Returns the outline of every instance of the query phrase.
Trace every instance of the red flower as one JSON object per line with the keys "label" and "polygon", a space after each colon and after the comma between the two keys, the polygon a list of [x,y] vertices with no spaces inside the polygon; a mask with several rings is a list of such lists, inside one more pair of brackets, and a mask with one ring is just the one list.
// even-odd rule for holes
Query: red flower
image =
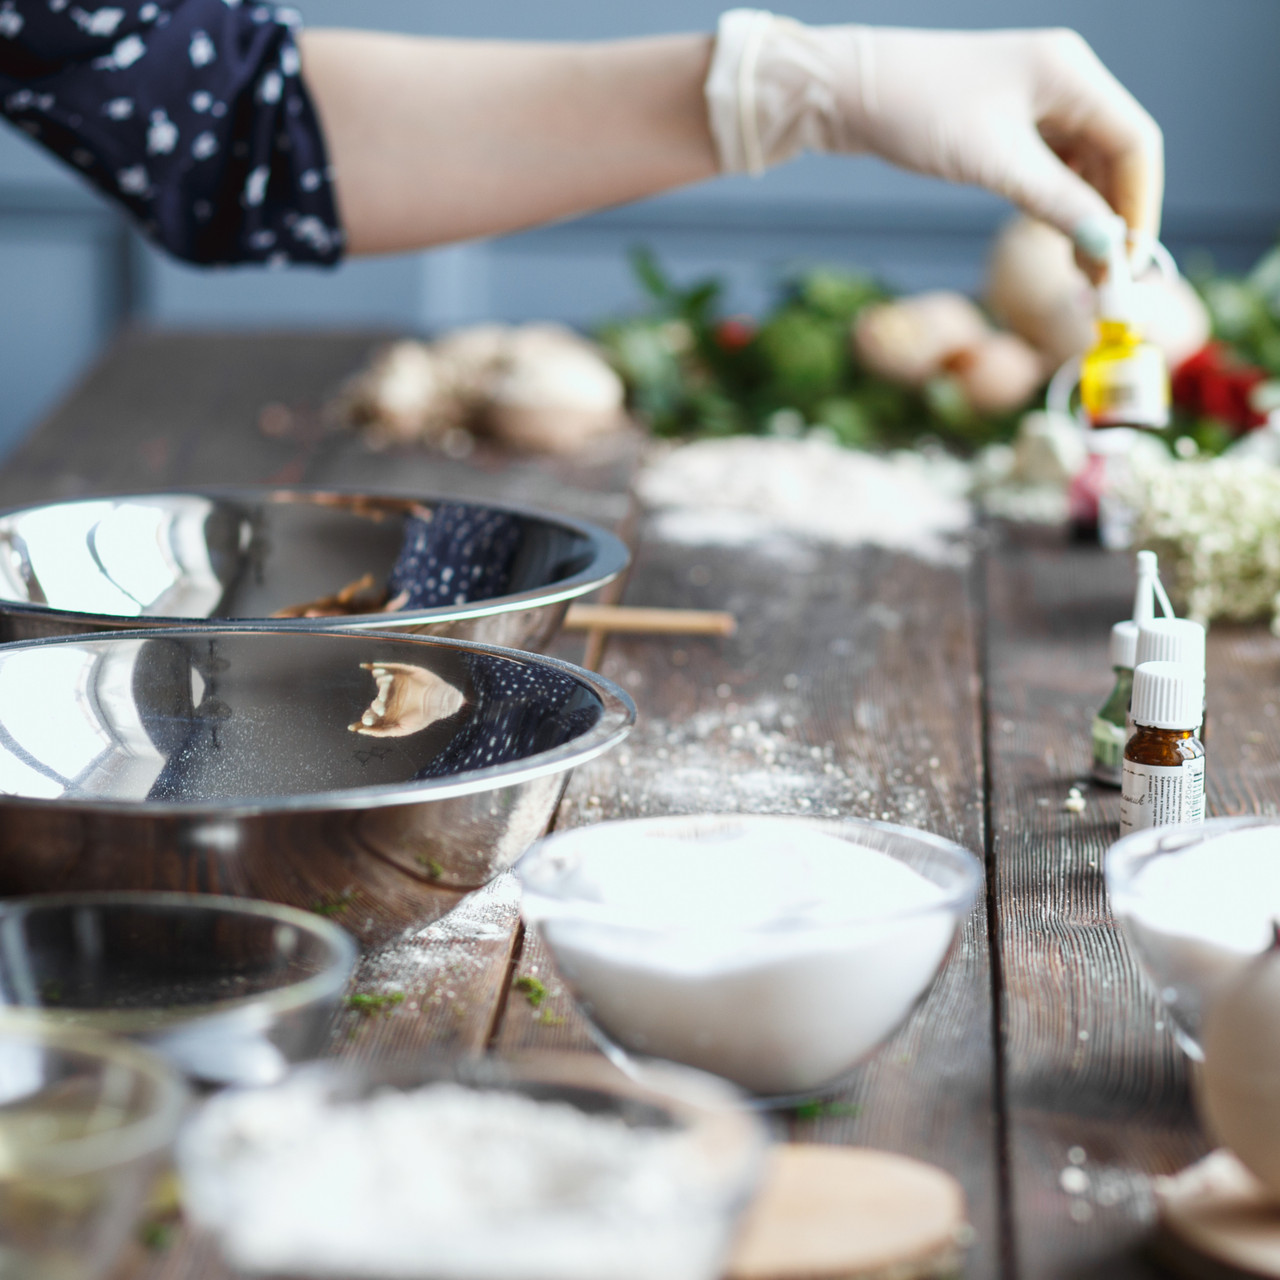
{"label": "red flower", "polygon": [[1249,398],[1255,387],[1266,379],[1265,371],[1237,360],[1221,343],[1211,342],[1181,363],[1172,375],[1171,390],[1174,404],[1195,414],[1216,419],[1241,434],[1265,423],[1266,415],[1255,411]]}
{"label": "red flower", "polygon": [[714,340],[723,350],[733,352],[741,350],[752,342],[756,333],[756,324],[752,318],[744,316],[729,317],[720,322],[714,330]]}

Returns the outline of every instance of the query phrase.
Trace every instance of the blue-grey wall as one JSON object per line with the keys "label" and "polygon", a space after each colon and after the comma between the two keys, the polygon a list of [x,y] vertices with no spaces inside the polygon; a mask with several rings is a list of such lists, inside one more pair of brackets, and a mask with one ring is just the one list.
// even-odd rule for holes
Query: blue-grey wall
{"label": "blue-grey wall", "polygon": [[[19,134],[0,129],[0,450],[8,446],[48,408],[121,322],[194,327],[382,327],[418,331],[476,319],[553,317],[583,324],[636,303],[624,254],[629,245],[647,242],[682,276],[715,271],[730,275],[739,307],[758,307],[777,278],[804,261],[862,264],[904,287],[977,285],[987,241],[1004,208],[988,196],[897,172],[872,159],[807,158],[758,180],[732,179],[526,234],[411,256],[353,262],[334,272],[200,272],[166,261],[140,242],[98,199]],[[1272,0],[1031,0],[801,0],[781,7],[811,22],[851,20],[921,26],[1071,25],[1080,30],[1165,127],[1169,160],[1165,238],[1180,256],[1202,247],[1223,266],[1247,267],[1280,228],[1280,93],[1273,63],[1280,46],[1280,4]],[[594,0],[469,0],[295,0],[308,22],[469,36],[575,39],[712,27],[722,5],[702,0],[662,0],[617,7]]]}

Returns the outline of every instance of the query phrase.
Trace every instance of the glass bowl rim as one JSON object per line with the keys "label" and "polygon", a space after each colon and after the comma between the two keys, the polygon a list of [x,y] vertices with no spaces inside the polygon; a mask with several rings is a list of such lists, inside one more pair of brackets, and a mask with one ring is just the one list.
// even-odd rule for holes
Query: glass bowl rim
{"label": "glass bowl rim", "polygon": [[[29,895],[0,900],[0,921],[10,916],[29,916],[41,910],[115,906],[153,908],[163,911],[178,908],[265,919],[300,931],[320,940],[329,952],[321,970],[298,981],[257,993],[197,1004],[174,1006],[181,1011],[174,1019],[175,1024],[224,1015],[243,1008],[265,1005],[274,1015],[285,1015],[342,993],[359,959],[359,948],[354,938],[340,925],[316,913],[279,903],[225,895],[137,890],[106,890]],[[94,1028],[93,1018],[113,1012],[100,1007],[0,1005],[0,1015],[11,1021]],[[112,1030],[128,1035],[130,1031],[128,1016],[112,1024]],[[83,1020],[59,1017],[61,1012],[83,1015]],[[131,1030],[138,1031],[153,1029],[150,1023]],[[138,1009],[139,1016],[155,1010]]]}
{"label": "glass bowl rim", "polygon": [[174,1141],[192,1095],[181,1073],[165,1059],[127,1039],[78,1026],[11,1018],[0,1008],[0,1051],[6,1041],[21,1040],[31,1047],[91,1060],[99,1066],[110,1064],[123,1067],[149,1082],[158,1092],[146,1115],[130,1119],[123,1125],[89,1135],[61,1140],[24,1161],[23,1168],[54,1176],[86,1176],[158,1155]]}
{"label": "glass bowl rim", "polygon": [[1233,815],[1208,819],[1199,823],[1177,824],[1136,830],[1115,840],[1106,851],[1103,862],[1104,878],[1109,896],[1123,898],[1138,892],[1136,882],[1147,866],[1156,859],[1177,854],[1205,843],[1216,836],[1240,830],[1274,827],[1280,836],[1280,815]]}
{"label": "glass bowl rim", "polygon": [[[808,826],[856,844],[856,830],[871,830],[915,843],[942,857],[957,875],[957,883],[949,888],[928,880],[941,894],[931,903],[828,923],[804,930],[807,936],[840,934],[850,928],[878,926],[947,912],[959,922],[971,911],[985,884],[985,870],[978,856],[960,844],[925,830],[873,819],[854,817],[827,818],[800,814],[741,814],[717,812],[667,815],[606,821],[611,828],[624,825],[632,829],[672,827],[691,822],[783,823]],[[530,882],[559,843],[606,825],[602,822],[554,832],[537,841],[513,866],[525,899],[556,904],[545,918],[607,925],[612,929],[636,934],[663,935],[709,931],[705,922],[665,923],[648,926],[629,920],[618,920],[616,907],[567,894]],[[731,927],[733,933],[771,935],[777,932],[757,925]],[[538,921],[545,917],[535,912]]]}

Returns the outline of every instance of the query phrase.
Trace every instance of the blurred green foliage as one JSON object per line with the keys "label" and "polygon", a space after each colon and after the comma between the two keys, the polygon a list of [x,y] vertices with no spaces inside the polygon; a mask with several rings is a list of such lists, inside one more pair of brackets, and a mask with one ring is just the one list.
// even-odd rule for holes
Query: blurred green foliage
{"label": "blurred green foliage", "polygon": [[743,433],[797,435],[817,426],[851,448],[905,447],[925,437],[937,439],[964,453],[1013,436],[1017,414],[986,418],[973,412],[954,380],[944,375],[917,391],[888,381],[859,366],[851,341],[851,329],[862,308],[893,296],[868,276],[826,268],[808,271],[785,283],[768,313],[758,320],[724,313],[722,282],[710,278],[682,288],[670,280],[647,250],[633,251],[632,266],[650,301],[641,315],[602,325],[596,335],[627,384],[631,407],[657,436],[719,436]]}

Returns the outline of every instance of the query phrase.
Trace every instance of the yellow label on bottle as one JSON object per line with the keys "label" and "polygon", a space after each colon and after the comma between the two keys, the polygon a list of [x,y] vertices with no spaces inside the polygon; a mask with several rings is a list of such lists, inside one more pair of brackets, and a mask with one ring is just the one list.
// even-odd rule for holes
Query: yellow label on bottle
{"label": "yellow label on bottle", "polygon": [[1123,358],[1100,361],[1090,372],[1086,410],[1096,426],[1128,425],[1156,429],[1165,427],[1169,420],[1169,386],[1164,358],[1159,349],[1142,343]]}

